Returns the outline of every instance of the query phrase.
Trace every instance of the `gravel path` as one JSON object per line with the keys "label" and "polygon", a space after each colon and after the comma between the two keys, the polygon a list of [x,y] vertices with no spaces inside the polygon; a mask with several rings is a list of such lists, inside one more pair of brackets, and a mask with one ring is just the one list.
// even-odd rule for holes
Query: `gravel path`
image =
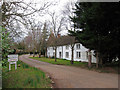
{"label": "gravel path", "polygon": [[27,64],[40,69],[49,74],[52,78],[55,83],[54,87],[57,88],[118,88],[118,74],[104,73],[99,73],[94,71],[90,71],[88,70],[75,67],[59,65],[50,64],[45,62],[38,61],[36,60],[30,59],[28,55],[23,55],[18,58],[25,63],[27,63]]}

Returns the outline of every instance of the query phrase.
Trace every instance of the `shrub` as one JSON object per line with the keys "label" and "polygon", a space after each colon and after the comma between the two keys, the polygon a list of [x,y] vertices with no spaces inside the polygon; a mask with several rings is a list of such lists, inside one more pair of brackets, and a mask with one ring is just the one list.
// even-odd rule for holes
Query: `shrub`
{"label": "shrub", "polygon": [[1,38],[0,36],[1,42],[0,43],[2,43],[2,45],[0,47],[2,50],[0,50],[0,52],[2,55],[2,66],[6,66],[7,64],[8,55],[11,51],[12,52],[14,51],[10,49],[12,48],[10,48],[12,44],[10,44],[10,41],[12,41],[8,38],[10,33],[9,34],[5,28],[0,26],[0,32],[1,36],[0,34]]}
{"label": "shrub", "polygon": [[54,59],[56,57],[52,56],[51,58]]}

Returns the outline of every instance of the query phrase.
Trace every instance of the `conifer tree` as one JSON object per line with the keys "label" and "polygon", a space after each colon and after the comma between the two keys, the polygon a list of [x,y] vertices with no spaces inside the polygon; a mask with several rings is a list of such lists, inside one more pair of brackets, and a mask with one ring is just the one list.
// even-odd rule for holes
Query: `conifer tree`
{"label": "conifer tree", "polygon": [[[120,27],[120,12],[119,7],[120,9],[120,3],[116,2],[117,3],[110,2],[112,3],[104,2],[95,2],[83,2],[85,3],[78,2],[80,3],[76,3],[76,8],[75,12],[74,12],[76,16],[73,18],[70,19],[74,22],[76,23],[74,24],[76,28],[82,29],[82,31],[68,31],[72,34],[70,35],[76,36],[76,40],[77,38],[83,45],[91,50],[95,50],[96,54],[99,58],[99,62],[104,63],[111,62],[117,58],[119,58],[120,59],[119,51],[118,51],[120,46],[119,42],[120,38],[119,39]],[[100,55],[97,55],[98,54]]]}

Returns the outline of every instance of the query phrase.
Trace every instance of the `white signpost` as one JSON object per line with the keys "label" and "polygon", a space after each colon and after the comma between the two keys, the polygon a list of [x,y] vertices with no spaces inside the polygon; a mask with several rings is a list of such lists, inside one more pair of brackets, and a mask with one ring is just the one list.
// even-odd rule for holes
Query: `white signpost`
{"label": "white signpost", "polygon": [[10,71],[11,69],[11,64],[15,64],[15,69],[17,69],[17,64],[18,58],[18,54],[14,54],[12,55],[8,55],[9,68]]}

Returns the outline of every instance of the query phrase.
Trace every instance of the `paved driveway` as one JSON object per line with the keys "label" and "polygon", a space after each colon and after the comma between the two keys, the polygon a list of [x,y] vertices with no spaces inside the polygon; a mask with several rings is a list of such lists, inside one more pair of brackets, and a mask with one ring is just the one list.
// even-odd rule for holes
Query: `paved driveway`
{"label": "paved driveway", "polygon": [[55,83],[55,87],[58,88],[118,88],[118,74],[104,73],[99,73],[94,71],[90,71],[88,70],[75,67],[59,65],[55,65],[39,61],[31,59],[30,59],[28,55],[23,55],[18,58],[25,63],[26,63],[34,67],[36,67],[42,70],[50,75]]}

